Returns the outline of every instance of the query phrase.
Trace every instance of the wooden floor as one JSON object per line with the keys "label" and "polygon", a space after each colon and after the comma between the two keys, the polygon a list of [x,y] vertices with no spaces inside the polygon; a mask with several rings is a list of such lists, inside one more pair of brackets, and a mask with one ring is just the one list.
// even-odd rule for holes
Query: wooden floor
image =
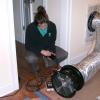
{"label": "wooden floor", "polygon": [[[31,98],[34,98],[35,96],[33,90],[32,92],[33,88],[28,88],[28,90],[26,89],[27,85],[26,87],[27,82],[33,79],[35,80],[36,79],[33,72],[32,73],[32,68],[30,64],[29,65],[25,59],[25,50],[24,45],[20,44],[21,43],[16,43],[16,47],[17,57],[18,71],[19,78],[20,90],[14,93],[10,94],[12,96],[3,97],[5,98],[0,98],[0,100],[24,100],[25,97],[28,96]],[[47,78],[49,74],[53,73],[51,72],[47,69],[43,70],[42,70],[40,74],[44,76],[41,76]],[[40,87],[40,88],[44,87],[44,84]],[[45,75],[42,74],[43,72],[44,74]]]}
{"label": "wooden floor", "polygon": [[[33,72],[32,73],[32,69],[31,65],[26,62],[25,57],[25,52],[24,45],[20,44],[21,43],[16,43],[17,58],[18,68],[18,74],[20,78],[19,85],[20,83],[20,90],[17,92],[11,94],[9,94],[14,96],[12,96],[1,98],[0,99],[1,100],[25,100],[23,99],[27,96],[29,96],[31,100],[35,100],[37,99],[33,99],[36,97],[34,93],[33,88],[28,88],[28,91],[27,88],[26,83],[33,79],[36,80],[36,79]],[[60,99],[63,100],[96,100],[96,97],[99,96],[100,96],[100,71],[84,86],[78,93],[77,91],[76,95],[72,98],[68,99]],[[45,71],[43,67],[43,69],[41,69],[41,73],[40,73],[42,77],[46,78],[50,76],[48,75],[52,73],[52,71],[45,68]],[[43,88],[45,86],[44,84],[39,88]],[[51,99],[53,100],[57,100],[58,99]],[[30,89],[31,91],[31,92],[29,91]],[[54,96],[52,97],[54,98]]]}

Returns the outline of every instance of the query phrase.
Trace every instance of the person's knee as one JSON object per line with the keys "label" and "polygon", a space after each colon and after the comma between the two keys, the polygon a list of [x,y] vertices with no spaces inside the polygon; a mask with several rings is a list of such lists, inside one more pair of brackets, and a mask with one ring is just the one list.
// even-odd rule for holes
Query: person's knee
{"label": "person's knee", "polygon": [[68,56],[68,52],[65,52],[64,57],[67,58]]}
{"label": "person's knee", "polygon": [[27,63],[32,63],[30,64],[34,63],[37,63],[38,58],[33,56],[28,56],[24,58],[29,62]]}

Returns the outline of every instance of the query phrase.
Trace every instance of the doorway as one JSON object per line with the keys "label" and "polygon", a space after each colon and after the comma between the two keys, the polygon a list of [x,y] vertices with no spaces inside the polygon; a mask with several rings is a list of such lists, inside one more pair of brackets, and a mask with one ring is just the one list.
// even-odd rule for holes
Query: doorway
{"label": "doorway", "polygon": [[[22,3],[19,3],[23,0],[10,0],[9,1],[5,0],[1,4],[1,14],[3,10],[4,13],[2,13],[6,15],[5,19],[8,19],[6,20],[4,20],[4,17],[3,15],[1,18],[1,22],[2,20],[4,25],[4,21],[5,21],[6,24],[7,22],[9,23],[5,25],[9,25],[8,26],[4,26],[4,29],[7,27],[7,29],[10,29],[6,32],[4,33],[6,33],[5,37],[6,35],[5,41],[7,37],[8,38],[10,39],[9,48],[9,49],[11,53],[11,55],[9,55],[12,61],[11,62],[12,67],[11,71],[7,70],[11,73],[14,73],[12,74],[13,78],[13,81],[16,83],[11,82],[11,86],[12,86],[13,84],[13,88],[11,87],[12,91],[13,90],[16,89],[16,85],[17,81],[18,81],[16,77],[17,77],[17,73],[16,72],[17,72],[16,67],[18,66],[15,66],[16,62],[15,57],[16,59],[15,50],[15,40],[14,35],[13,33],[18,33],[16,34],[15,34],[16,40],[17,41],[20,43],[22,43],[24,46],[23,41],[25,39],[21,38],[23,37],[22,26],[22,22],[21,17],[22,19],[21,12],[21,6],[20,4]],[[55,0],[48,0],[48,3],[47,6],[51,6],[47,8],[47,10],[49,13],[50,18],[53,19],[54,23],[56,18],[57,20],[56,23],[57,21],[56,25],[60,25],[58,24],[57,24],[60,20],[58,19],[59,18],[55,16],[59,15],[55,12],[58,12],[59,14],[60,9],[59,9],[60,7],[58,6],[60,2],[57,0],[53,1]],[[7,91],[5,92],[9,93],[11,92],[9,88],[10,88],[9,86],[8,88],[8,92],[7,90],[7,86],[6,88],[2,88],[2,90]],[[62,30],[65,30],[66,28],[65,26],[65,29],[63,29],[63,25],[66,26],[65,24],[61,24],[62,26]],[[64,2],[67,0],[61,0],[61,2],[63,2],[64,4],[68,4]],[[52,11],[51,7],[52,5],[57,9],[53,9]],[[19,54],[23,53],[23,51],[19,50]],[[13,27],[15,23],[15,32],[12,31],[14,31],[14,28]],[[62,5],[63,8],[67,7],[66,5],[64,5],[66,6]],[[12,7],[12,1],[13,1],[14,5]],[[16,20],[13,24],[13,19]],[[9,37],[7,34],[8,32],[10,35]],[[65,15],[66,17],[65,12],[62,12],[64,13],[64,17]],[[14,12],[14,18],[13,15],[13,10]],[[61,35],[66,33],[64,32],[65,33],[61,33]],[[22,55],[19,55],[19,58],[21,58],[20,56]],[[62,44],[64,43],[61,40]],[[7,48],[8,46],[7,44],[7,46],[5,45]],[[57,4],[57,6],[54,5]],[[63,22],[66,23],[66,22],[67,21]],[[22,64],[23,62],[23,61],[21,62]],[[47,1],[47,0],[43,0],[46,1]],[[61,19],[63,19],[62,17]],[[4,30],[2,30],[4,31],[6,30]],[[65,40],[64,38],[63,40]],[[1,43],[3,43],[2,41]],[[12,58],[11,56],[12,54]],[[20,59],[18,60],[20,61]],[[6,67],[8,67],[7,65]],[[27,67],[29,67],[28,65]],[[16,73],[16,75],[14,74]],[[3,3],[3,6],[2,4]],[[62,15],[63,17],[63,14]],[[1,25],[2,27],[2,24]],[[58,32],[59,34],[59,31]],[[5,79],[6,81],[6,78]]]}
{"label": "doorway", "polygon": [[34,20],[34,16],[36,12],[36,10],[39,5],[43,5],[46,0],[13,0],[13,4],[14,18],[15,33],[15,37],[16,41],[17,41],[24,44],[25,42],[25,32],[27,25],[33,21]]}
{"label": "doorway", "polygon": [[34,19],[34,15],[36,12],[36,10],[39,5],[43,5],[43,0],[13,0],[13,6],[14,20],[15,34],[16,46],[17,62],[18,68],[19,84],[20,86],[20,80],[23,79],[24,81],[28,81],[24,79],[29,79],[28,77],[32,78],[31,77],[32,72],[31,69],[31,65],[26,62],[25,57],[25,50],[24,46],[25,40],[25,33],[27,25],[33,21]]}
{"label": "doorway", "polygon": [[[14,18],[15,35],[16,45],[17,62],[18,70],[19,81],[19,85],[22,84],[23,84],[23,87],[27,87],[24,85],[27,83],[24,83],[28,81],[26,80],[29,80],[33,78],[32,74],[33,75],[31,68],[32,69],[31,65],[26,62],[25,57],[25,50],[24,46],[25,40],[25,33],[27,25],[33,21],[34,19],[34,15],[36,12],[36,10],[39,5],[43,5],[43,0],[30,0],[30,3],[29,0],[13,0],[13,4]],[[20,89],[23,90],[27,90],[25,89]],[[25,93],[21,94],[24,95],[24,94]]]}

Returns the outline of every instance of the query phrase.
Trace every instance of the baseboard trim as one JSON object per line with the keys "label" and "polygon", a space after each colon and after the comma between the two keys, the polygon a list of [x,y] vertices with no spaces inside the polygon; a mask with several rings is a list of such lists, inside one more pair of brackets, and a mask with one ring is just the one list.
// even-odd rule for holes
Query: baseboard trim
{"label": "baseboard trim", "polygon": [[15,91],[16,90],[18,90],[18,87],[15,88],[15,85],[14,87],[12,83],[5,86],[1,87],[0,88],[0,97],[2,97],[11,93]]}

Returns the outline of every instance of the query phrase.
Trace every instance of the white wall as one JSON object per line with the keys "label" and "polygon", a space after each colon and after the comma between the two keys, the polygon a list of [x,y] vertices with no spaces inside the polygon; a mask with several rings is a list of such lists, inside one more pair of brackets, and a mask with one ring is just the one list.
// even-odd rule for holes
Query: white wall
{"label": "white wall", "polygon": [[12,0],[2,0],[4,1],[0,2],[0,15],[1,13],[0,18],[0,97],[9,93],[17,89],[18,89],[18,76],[17,71],[16,56],[15,44],[14,29],[13,15]]}
{"label": "white wall", "polygon": [[60,0],[47,0],[47,12],[50,20],[54,22],[56,24],[57,28],[57,32],[58,34],[57,35],[57,39],[56,44],[59,45],[60,43],[59,44],[60,40]]}
{"label": "white wall", "polygon": [[33,13],[36,13],[37,9],[38,6],[43,5],[43,0],[35,0],[35,2],[33,2]]}
{"label": "white wall", "polygon": [[[25,32],[27,30],[22,28],[25,26],[25,15],[24,17],[25,14],[24,9],[25,11],[24,7],[25,5],[23,1],[25,0],[13,0],[13,4],[14,16],[14,20],[15,34],[15,39],[20,42],[23,43],[25,43]],[[34,13],[36,13],[36,10],[39,5],[43,5],[43,0],[35,0],[35,2],[34,3],[30,3],[30,8],[31,14],[30,12],[31,16],[31,23],[33,21],[34,17]]]}
{"label": "white wall", "polygon": [[[66,50],[67,50],[69,54],[68,57],[68,63],[70,64],[74,64],[79,62],[84,58],[86,57],[91,47],[92,43],[90,42],[91,43],[86,43],[86,31],[87,25],[88,11],[88,7],[91,6],[98,4],[100,1],[96,0],[82,0],[84,1],[80,0],[48,0],[47,3],[47,11],[50,19],[57,25],[57,29],[58,33],[56,44],[62,47]],[[69,9],[70,11],[70,12],[68,11]]]}
{"label": "white wall", "polygon": [[83,58],[87,56],[88,51],[89,52],[91,45],[91,41],[90,43],[86,43],[86,38],[85,40],[86,36],[87,20],[88,16],[87,17],[88,13],[88,7],[94,5],[98,4],[99,2],[100,4],[100,1],[96,0],[82,0],[84,1],[80,0],[72,0],[72,15],[71,26],[70,41],[70,45],[69,49],[70,47],[69,54],[69,63],[77,63],[83,59]]}
{"label": "white wall", "polygon": [[37,12],[37,8],[38,6],[43,5],[43,0],[35,0],[35,2],[33,2],[32,7],[32,12],[33,18],[32,16],[33,20],[36,12]]}

